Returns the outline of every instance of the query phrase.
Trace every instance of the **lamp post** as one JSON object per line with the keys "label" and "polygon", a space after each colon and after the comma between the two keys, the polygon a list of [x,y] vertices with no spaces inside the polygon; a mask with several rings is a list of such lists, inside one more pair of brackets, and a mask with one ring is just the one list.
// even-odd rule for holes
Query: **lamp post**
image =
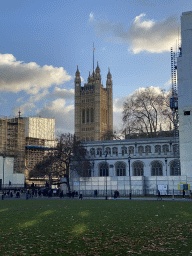
{"label": "lamp post", "polygon": [[94,160],[92,163],[93,175],[94,178]]}
{"label": "lamp post", "polygon": [[129,171],[129,178],[130,190],[130,194],[129,195],[131,200],[131,182],[130,169],[130,164],[131,158],[129,153],[128,159]]}
{"label": "lamp post", "polygon": [[4,188],[4,168],[6,155],[4,153],[3,155],[3,190]]}
{"label": "lamp post", "polygon": [[107,155],[108,153],[106,149],[105,154],[105,168],[106,182],[106,194],[105,199],[107,200],[108,199],[107,196],[107,169],[108,171],[107,164],[107,160],[106,162]]}
{"label": "lamp post", "polygon": [[167,158],[165,158],[166,170],[166,177],[167,175]]}

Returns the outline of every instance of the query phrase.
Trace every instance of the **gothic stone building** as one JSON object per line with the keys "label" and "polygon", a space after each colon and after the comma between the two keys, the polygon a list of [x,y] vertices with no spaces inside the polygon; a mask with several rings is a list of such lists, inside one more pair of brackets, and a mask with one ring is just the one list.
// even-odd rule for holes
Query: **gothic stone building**
{"label": "gothic stone building", "polygon": [[81,87],[81,82],[80,73],[78,67],[75,75],[75,134],[78,140],[85,141],[101,141],[107,133],[112,135],[113,131],[113,108],[112,85],[112,77],[109,69],[107,76],[106,87],[105,89],[101,83],[100,69],[97,61],[97,67],[93,71],[92,76],[89,71],[88,81]]}
{"label": "gothic stone building", "polygon": [[178,145],[175,141],[174,137],[158,137],[154,138],[145,138],[120,140],[100,141],[96,141],[84,142],[84,145],[89,153],[93,164],[92,168],[90,171],[90,177],[78,177],[73,171],[71,177],[71,188],[81,192],[85,195],[93,195],[94,190],[98,190],[98,195],[105,195],[107,189],[108,196],[113,195],[114,190],[118,190],[121,195],[129,195],[130,191],[131,191],[133,195],[150,194],[156,194],[158,190],[162,190],[161,193],[172,194],[174,189],[174,194],[182,194],[182,189],[179,189],[181,184],[190,184],[189,189],[191,189],[192,183],[192,177],[190,176],[182,175],[179,166]]}

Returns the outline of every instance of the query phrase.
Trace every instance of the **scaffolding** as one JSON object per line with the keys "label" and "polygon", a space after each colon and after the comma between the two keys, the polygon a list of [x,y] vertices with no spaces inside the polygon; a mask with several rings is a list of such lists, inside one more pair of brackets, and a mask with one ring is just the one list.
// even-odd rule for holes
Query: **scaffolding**
{"label": "scaffolding", "polygon": [[174,130],[173,131],[174,139],[174,143],[177,145],[174,151],[174,155],[176,166],[176,170],[177,168],[178,175],[181,175],[180,165],[180,161],[179,142],[179,126],[178,107],[178,102],[177,83],[177,62],[176,60],[177,56],[175,52],[174,53],[173,48],[171,48],[171,70],[172,88],[172,96],[170,99],[170,108],[172,109],[173,121]]}
{"label": "scaffolding", "polygon": [[27,181],[28,183],[29,181],[29,172],[34,169],[35,165],[43,160],[43,159],[46,154],[50,149],[51,148],[55,146],[55,120],[50,118],[32,117],[28,117],[26,118],[25,119],[25,124],[26,128],[25,133],[26,138],[25,155],[25,163],[26,169],[25,173]]}
{"label": "scaffolding", "polygon": [[34,117],[20,117],[20,114],[18,118],[0,118],[0,156],[7,157],[14,157],[14,162],[13,173],[24,173],[27,180],[30,169],[31,170],[34,168],[36,164],[43,160],[43,158],[47,152],[50,148],[55,146],[55,120],[53,119]]}
{"label": "scaffolding", "polygon": [[6,157],[14,157],[14,173],[24,173],[25,167],[25,123],[23,119],[24,118],[13,118],[9,119],[5,118],[1,118],[3,119],[0,119],[0,155]]}

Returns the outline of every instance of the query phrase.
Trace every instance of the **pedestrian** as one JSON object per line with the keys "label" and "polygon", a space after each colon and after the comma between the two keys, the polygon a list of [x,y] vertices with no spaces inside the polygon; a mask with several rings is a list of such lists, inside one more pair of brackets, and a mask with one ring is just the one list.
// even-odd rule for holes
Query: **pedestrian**
{"label": "pedestrian", "polygon": [[63,189],[60,193],[60,198],[64,197],[63,196]]}
{"label": "pedestrian", "polygon": [[118,198],[117,197],[117,190],[115,190],[114,193],[114,199]]}
{"label": "pedestrian", "polygon": [[159,189],[158,191],[158,199],[161,199],[162,201],[162,199]]}
{"label": "pedestrian", "polygon": [[183,198],[185,198],[185,190],[183,188]]}

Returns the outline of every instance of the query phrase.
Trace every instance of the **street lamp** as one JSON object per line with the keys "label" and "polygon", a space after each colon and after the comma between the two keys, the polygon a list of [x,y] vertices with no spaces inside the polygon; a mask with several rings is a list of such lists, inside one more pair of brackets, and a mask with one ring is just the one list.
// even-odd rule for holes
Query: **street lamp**
{"label": "street lamp", "polygon": [[107,164],[107,160],[106,162],[107,155],[108,153],[106,149],[105,154],[105,168],[106,182],[106,195],[105,199],[107,200],[107,169],[108,171]]}
{"label": "street lamp", "polygon": [[129,171],[129,178],[130,190],[130,194],[129,195],[131,200],[131,182],[130,169],[130,164],[131,158],[130,153],[128,157]]}
{"label": "street lamp", "polygon": [[3,155],[3,190],[4,188],[4,168],[6,155],[4,153]]}
{"label": "street lamp", "polygon": [[92,163],[93,175],[94,178],[94,160]]}
{"label": "street lamp", "polygon": [[167,158],[165,158],[166,170],[166,177],[167,175]]}

